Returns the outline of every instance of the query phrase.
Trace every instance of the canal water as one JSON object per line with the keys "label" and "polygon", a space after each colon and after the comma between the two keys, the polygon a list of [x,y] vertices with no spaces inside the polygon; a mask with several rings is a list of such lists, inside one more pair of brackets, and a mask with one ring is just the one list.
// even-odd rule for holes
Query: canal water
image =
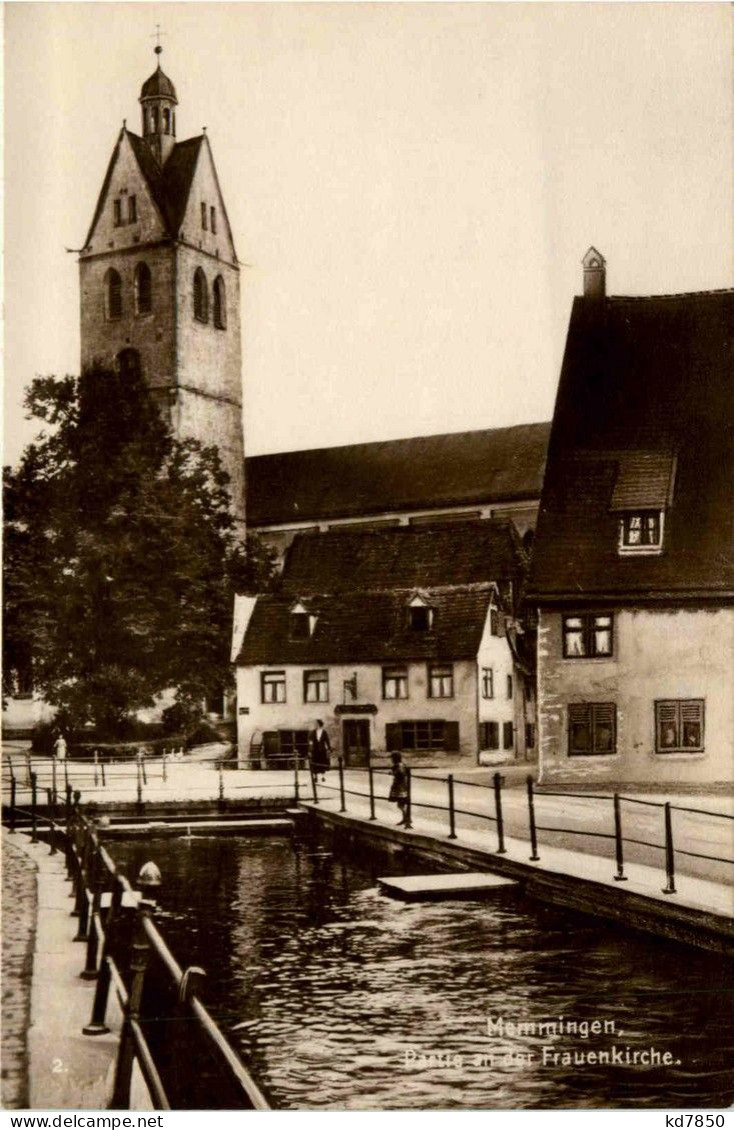
{"label": "canal water", "polygon": [[[728,1107],[734,1102],[734,977],[731,963],[707,953],[609,926],[599,920],[544,905],[509,887],[486,900],[403,905],[378,893],[376,875],[425,872],[425,865],[333,850],[329,840],[229,838],[163,840],[110,845],[132,880],[144,861],[154,858],[164,874],[159,927],[182,965],[202,964],[209,974],[201,995],[273,1103],[280,1109],[478,1109],[676,1107]],[[214,1079],[191,1068],[196,1061],[177,1050],[165,1070],[184,1073],[189,1083],[187,1105],[214,1108],[230,1105]],[[177,1046],[163,1023],[157,1026],[163,1048]]]}

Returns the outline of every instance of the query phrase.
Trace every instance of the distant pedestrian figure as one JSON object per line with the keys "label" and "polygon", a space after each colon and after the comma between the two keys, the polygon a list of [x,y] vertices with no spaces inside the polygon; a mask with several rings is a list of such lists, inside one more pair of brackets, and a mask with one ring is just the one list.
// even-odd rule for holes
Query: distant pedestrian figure
{"label": "distant pedestrian figure", "polygon": [[408,793],[407,778],[407,770],[402,760],[401,752],[393,752],[391,756],[392,760],[392,782],[388,799],[396,802],[402,814],[402,818],[399,822],[398,826],[406,825]]}
{"label": "distant pedestrian figure", "polygon": [[331,744],[327,733],[323,726],[323,720],[317,719],[316,728],[311,734],[310,743],[311,771],[314,777],[320,774],[323,781],[325,773],[330,767]]}
{"label": "distant pedestrian figure", "polygon": [[62,732],[59,735],[54,743],[53,749],[55,758],[60,761],[64,761],[67,756],[67,744]]}

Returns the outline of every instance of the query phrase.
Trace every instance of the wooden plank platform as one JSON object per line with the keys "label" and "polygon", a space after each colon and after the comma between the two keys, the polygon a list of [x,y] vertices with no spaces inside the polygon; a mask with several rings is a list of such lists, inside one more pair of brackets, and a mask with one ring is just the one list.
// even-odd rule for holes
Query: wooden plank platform
{"label": "wooden plank platform", "polygon": [[499,889],[518,885],[515,880],[484,872],[461,872],[454,873],[377,878],[377,882],[384,893],[392,897],[410,901],[442,900],[480,897]]}

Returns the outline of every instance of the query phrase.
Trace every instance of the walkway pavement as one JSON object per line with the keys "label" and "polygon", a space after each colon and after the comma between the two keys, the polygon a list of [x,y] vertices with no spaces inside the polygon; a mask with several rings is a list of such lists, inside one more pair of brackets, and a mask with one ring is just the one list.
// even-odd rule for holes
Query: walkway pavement
{"label": "walkway pavement", "polygon": [[2,842],[2,895],[3,913],[2,936],[2,1108],[7,1109],[25,1109],[28,1105],[28,1059],[27,1036],[29,1026],[34,939],[37,913],[36,866],[21,849],[13,844],[13,837],[4,832]]}

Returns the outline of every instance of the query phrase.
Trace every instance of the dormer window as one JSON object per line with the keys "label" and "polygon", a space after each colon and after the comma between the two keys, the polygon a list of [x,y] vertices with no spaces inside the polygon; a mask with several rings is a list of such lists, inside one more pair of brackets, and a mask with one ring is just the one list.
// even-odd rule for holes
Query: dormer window
{"label": "dormer window", "polygon": [[313,633],[316,623],[317,617],[311,613],[299,602],[290,609],[289,626],[290,639],[301,640],[308,639]]}
{"label": "dormer window", "polygon": [[416,595],[410,601],[408,607],[408,624],[411,630],[418,632],[423,632],[428,631],[433,627],[434,617],[434,608],[428,604],[422,596]]}
{"label": "dormer window", "polygon": [[618,515],[618,552],[623,555],[660,554],[663,545],[665,512],[672,506],[676,466],[676,458],[674,452],[662,450],[642,450],[619,453],[618,471],[611,498],[611,511]]}
{"label": "dormer window", "polygon": [[662,548],[662,543],[664,520],[664,511],[650,510],[628,512],[621,515],[619,521],[619,553],[658,553]]}

